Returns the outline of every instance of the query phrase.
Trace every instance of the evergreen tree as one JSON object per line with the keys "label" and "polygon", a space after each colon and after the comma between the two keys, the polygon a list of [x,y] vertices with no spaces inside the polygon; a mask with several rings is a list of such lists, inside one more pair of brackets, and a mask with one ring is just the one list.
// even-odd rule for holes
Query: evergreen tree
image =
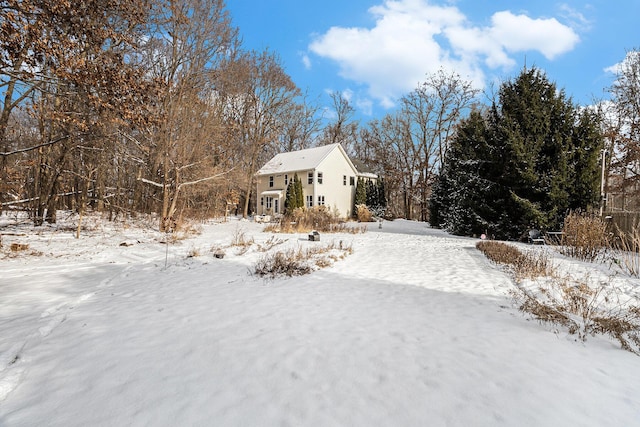
{"label": "evergreen tree", "polygon": [[444,165],[434,188],[430,202],[430,222],[432,226],[445,228],[455,234],[466,235],[479,235],[487,232],[495,234],[492,224],[498,219],[498,215],[491,202],[498,197],[496,178],[491,172],[499,169],[494,158],[487,140],[487,125],[484,118],[480,112],[474,110],[467,119],[462,121],[446,155]]}
{"label": "evergreen tree", "polygon": [[366,180],[366,203],[367,207],[371,210],[377,210],[378,206],[377,188],[372,180]]}
{"label": "evergreen tree", "polygon": [[301,208],[305,207],[305,201],[302,183],[296,172],[294,175],[294,197],[295,203],[294,208]]}
{"label": "evergreen tree", "polygon": [[366,205],[367,199],[366,189],[366,185],[363,179],[360,176],[357,181],[354,200],[354,204],[353,215],[356,216],[357,212],[357,206],[364,204]]}
{"label": "evergreen tree", "polygon": [[286,191],[286,195],[284,203],[284,215],[291,215],[293,211],[293,207],[295,202],[295,186],[293,181],[290,181],[287,186]]}
{"label": "evergreen tree", "polygon": [[597,201],[597,156],[602,143],[597,117],[587,112],[579,113],[568,98],[551,83],[541,71],[534,69],[524,71],[514,81],[504,83],[499,90],[499,100],[485,116],[475,111],[459,127],[434,189],[431,201],[431,225],[444,227],[457,234],[476,234],[486,231],[500,238],[519,238],[531,227],[554,229],[559,228],[568,209],[585,208]]}
{"label": "evergreen tree", "polygon": [[293,179],[290,180],[286,190],[286,196],[284,205],[285,207],[284,215],[291,215],[296,208],[300,208],[304,207],[304,198],[301,180],[298,177],[295,173]]}
{"label": "evergreen tree", "polygon": [[387,206],[387,202],[385,190],[384,180],[381,176],[377,182],[377,189],[378,205],[381,210],[382,211],[386,210]]}

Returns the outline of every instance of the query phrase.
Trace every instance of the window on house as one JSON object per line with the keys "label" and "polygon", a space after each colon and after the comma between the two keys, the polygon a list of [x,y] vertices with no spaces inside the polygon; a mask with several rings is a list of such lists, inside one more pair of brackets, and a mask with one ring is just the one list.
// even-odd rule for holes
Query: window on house
{"label": "window on house", "polygon": [[355,177],[351,176],[350,179],[350,185],[353,186],[355,185]]}
{"label": "window on house", "polygon": [[318,184],[322,184],[323,182],[323,174],[322,172],[318,172],[317,176],[317,180]]}
{"label": "window on house", "polygon": [[318,205],[321,206],[325,205],[325,197],[323,196],[318,196]]}
{"label": "window on house", "polygon": [[274,178],[275,177],[271,176],[269,178],[269,187],[273,187],[274,185]]}
{"label": "window on house", "polygon": [[286,187],[288,184],[288,176],[286,173],[284,176],[284,183]]}
{"label": "window on house", "polygon": [[343,185],[346,186],[347,184],[347,176],[345,175],[343,175]]}
{"label": "window on house", "polygon": [[273,198],[271,197],[267,197],[266,200],[266,207],[267,209],[271,209],[272,208]]}
{"label": "window on house", "polygon": [[309,195],[307,195],[306,198],[307,203],[307,207],[313,207],[313,196]]}
{"label": "window on house", "polygon": [[308,173],[308,184],[313,184],[313,173],[312,171]]}
{"label": "window on house", "polygon": [[261,197],[260,201],[260,205],[263,206],[264,206],[264,197]]}
{"label": "window on house", "polygon": [[276,198],[275,200],[274,213],[279,213],[279,199]]}

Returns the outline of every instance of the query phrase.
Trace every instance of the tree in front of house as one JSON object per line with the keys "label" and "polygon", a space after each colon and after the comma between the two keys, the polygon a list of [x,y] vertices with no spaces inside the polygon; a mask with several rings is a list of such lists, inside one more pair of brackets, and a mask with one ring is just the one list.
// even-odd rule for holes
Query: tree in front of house
{"label": "tree in front of house", "polygon": [[354,201],[354,205],[353,214],[355,218],[357,215],[359,205],[366,205],[367,201],[366,184],[362,177],[358,177],[357,181],[356,186]]}
{"label": "tree in front of house", "polygon": [[284,215],[291,215],[296,208],[304,208],[304,197],[303,192],[302,183],[296,172],[293,179],[289,183],[286,190],[285,207]]}
{"label": "tree in front of house", "polygon": [[504,83],[500,88],[498,102],[487,112],[474,111],[459,127],[438,179],[431,201],[431,224],[441,226],[457,234],[469,235],[487,233],[499,238],[518,238],[530,228],[559,229],[567,210],[593,206],[597,201],[598,174],[597,159],[602,143],[598,120],[592,111],[578,109],[539,69],[524,69],[514,81]]}

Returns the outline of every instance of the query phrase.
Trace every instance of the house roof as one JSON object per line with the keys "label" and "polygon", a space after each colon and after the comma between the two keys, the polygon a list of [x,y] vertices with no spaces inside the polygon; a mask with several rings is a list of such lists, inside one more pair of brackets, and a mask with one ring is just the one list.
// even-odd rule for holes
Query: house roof
{"label": "house roof", "polygon": [[354,165],[358,173],[358,176],[366,178],[370,178],[377,179],[378,175],[366,164],[362,161],[357,159],[353,159],[352,162]]}
{"label": "house roof", "polygon": [[343,154],[352,167],[356,170],[355,168],[339,143],[296,151],[277,154],[258,171],[256,175],[263,175],[298,171],[311,170],[317,168],[324,159],[335,149],[339,149]]}

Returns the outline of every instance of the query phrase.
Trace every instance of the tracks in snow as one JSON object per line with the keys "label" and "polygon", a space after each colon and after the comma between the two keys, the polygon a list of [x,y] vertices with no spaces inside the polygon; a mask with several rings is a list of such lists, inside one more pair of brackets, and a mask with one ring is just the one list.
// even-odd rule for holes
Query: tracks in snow
{"label": "tracks in snow", "polygon": [[26,370],[25,357],[29,350],[37,346],[42,342],[71,315],[74,309],[101,291],[101,289],[109,287],[118,278],[126,275],[128,271],[133,267],[130,265],[115,274],[110,275],[98,284],[95,291],[85,293],[74,299],[60,303],[43,311],[40,315],[40,319],[48,321],[42,326],[28,334],[24,339],[14,343],[9,349],[0,354],[0,402],[4,400],[19,384],[24,375]]}

